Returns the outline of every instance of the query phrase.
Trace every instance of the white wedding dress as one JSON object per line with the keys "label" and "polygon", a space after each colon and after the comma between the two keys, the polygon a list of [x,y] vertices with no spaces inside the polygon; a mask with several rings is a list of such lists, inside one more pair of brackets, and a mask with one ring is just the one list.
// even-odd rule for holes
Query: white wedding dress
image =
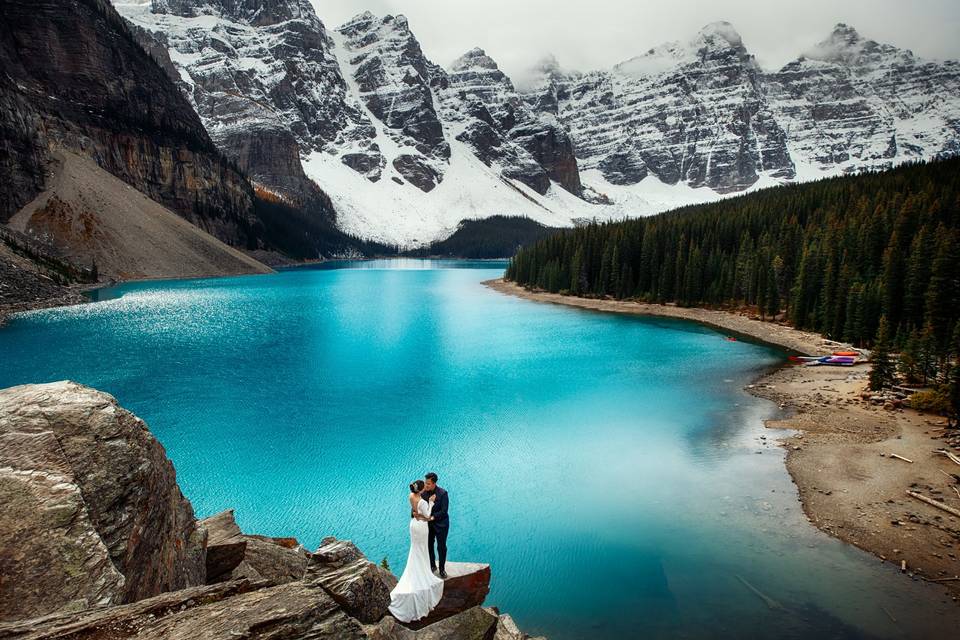
{"label": "white wedding dress", "polygon": [[[428,522],[411,517],[409,526],[410,534],[410,548],[406,565],[397,585],[391,592],[391,603],[388,610],[401,622],[410,622],[423,618],[435,607],[442,597],[444,582],[433,574],[430,569],[428,550]],[[421,515],[429,517],[433,506],[421,497],[417,510]]]}

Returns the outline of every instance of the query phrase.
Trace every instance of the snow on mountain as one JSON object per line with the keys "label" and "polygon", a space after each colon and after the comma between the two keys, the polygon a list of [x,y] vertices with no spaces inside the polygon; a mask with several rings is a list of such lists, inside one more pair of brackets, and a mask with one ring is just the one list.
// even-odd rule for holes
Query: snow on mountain
{"label": "snow on mountain", "polygon": [[777,72],[764,72],[730,23],[710,23],[689,41],[663,44],[610,69],[582,73],[565,71],[552,56],[539,61],[518,87],[486,51],[473,47],[444,70],[426,58],[405,17],[361,13],[335,30],[327,30],[307,0],[113,0],[119,11],[143,32],[144,45],[176,76],[217,144],[258,182],[294,200],[304,192],[330,196],[339,227],[360,236],[407,245],[423,244],[452,232],[461,220],[499,214],[528,216],[549,225],[568,225],[578,219],[642,215],[777,184],[957,152],[960,145],[959,64],[923,61],[906,51],[867,40],[847,25],[838,25],[829,38]]}
{"label": "snow on mountain", "polygon": [[308,0],[118,0],[114,3],[119,12],[155,44],[147,50],[166,49],[169,60],[179,72],[180,84],[197,111],[215,143],[254,180],[292,201],[309,206],[323,215],[330,215],[324,197],[303,173],[299,155],[319,149],[359,144],[374,137],[372,123],[365,117],[340,74],[338,61],[331,51],[331,40]]}
{"label": "snow on mountain", "polygon": [[792,156],[805,166],[800,176],[804,179],[871,168],[883,169],[900,162],[956,154],[960,149],[960,65],[956,61],[932,62],[917,58],[911,52],[865,39],[849,26],[839,23],[827,39],[777,72],[764,76],[765,92],[777,119],[787,131]]}
{"label": "snow on mountain", "polygon": [[657,192],[663,184],[707,187],[719,194],[799,179],[803,180],[865,169],[884,168],[900,162],[957,153],[960,148],[960,63],[923,61],[906,50],[864,39],[851,27],[840,23],[828,38],[777,72],[762,71],[731,24],[721,22],[708,25],[691,41],[662,44],[607,71],[562,77],[550,66],[523,96],[534,110],[556,114],[572,135],[582,169],[599,171],[606,183],[633,185],[642,192]]}
{"label": "snow on mountain", "polygon": [[689,43],[667,43],[605,71],[598,71],[559,82],[554,76],[545,83],[552,98],[545,100],[539,88],[526,95],[528,103],[539,109],[555,101],[557,117],[570,132],[583,169],[598,169],[606,181],[619,186],[636,185],[642,191],[649,177],[671,186],[683,183],[694,188],[707,187],[719,194],[741,191],[756,184],[762,176],[788,181],[794,177],[794,168],[786,146],[786,138],[761,93],[761,71],[732,26],[725,22],[708,25]]}

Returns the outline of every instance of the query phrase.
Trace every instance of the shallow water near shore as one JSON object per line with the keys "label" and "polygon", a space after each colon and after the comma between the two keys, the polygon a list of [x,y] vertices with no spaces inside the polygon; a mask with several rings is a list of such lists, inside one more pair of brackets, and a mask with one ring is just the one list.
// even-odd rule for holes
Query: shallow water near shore
{"label": "shallow water near shore", "polygon": [[0,332],[0,387],[69,378],[107,391],[147,422],[176,466],[181,487],[201,517],[232,507],[245,532],[297,537],[311,549],[326,535],[352,539],[375,562],[385,557],[398,575],[407,555],[407,483],[431,469],[451,496],[451,560],[489,562],[494,572],[489,602],[512,614],[525,631],[554,638],[946,638],[960,621],[960,610],[935,589],[911,581],[880,561],[819,532],[806,521],[774,437],[761,423],[775,407],[742,391],[749,380],[783,361],[783,354],[688,322],[612,315],[546,305],[498,294],[480,284],[503,273],[503,262],[401,260],[330,263],[261,276],[126,284],[97,292],[97,303],[16,315]]}

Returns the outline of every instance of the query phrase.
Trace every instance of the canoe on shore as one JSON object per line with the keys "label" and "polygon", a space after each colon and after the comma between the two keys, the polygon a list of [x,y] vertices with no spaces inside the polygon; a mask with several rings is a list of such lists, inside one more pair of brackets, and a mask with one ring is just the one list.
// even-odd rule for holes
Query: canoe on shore
{"label": "canoe on shore", "polygon": [[807,366],[831,365],[842,366],[851,366],[857,363],[857,356],[841,355],[831,355],[829,356],[791,356],[790,360],[795,362],[802,363]]}

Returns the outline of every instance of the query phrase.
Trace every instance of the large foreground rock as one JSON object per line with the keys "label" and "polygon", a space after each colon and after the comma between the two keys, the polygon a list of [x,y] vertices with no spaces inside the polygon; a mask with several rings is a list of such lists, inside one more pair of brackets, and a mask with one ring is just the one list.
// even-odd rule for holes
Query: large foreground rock
{"label": "large foreground rock", "polygon": [[173,468],[163,449],[141,420],[118,406],[113,396],[73,383],[56,383],[20,386],[0,391],[0,536],[0,620],[10,620],[99,605],[129,602],[172,590],[203,584],[205,531],[197,526],[191,505],[180,493]]}

